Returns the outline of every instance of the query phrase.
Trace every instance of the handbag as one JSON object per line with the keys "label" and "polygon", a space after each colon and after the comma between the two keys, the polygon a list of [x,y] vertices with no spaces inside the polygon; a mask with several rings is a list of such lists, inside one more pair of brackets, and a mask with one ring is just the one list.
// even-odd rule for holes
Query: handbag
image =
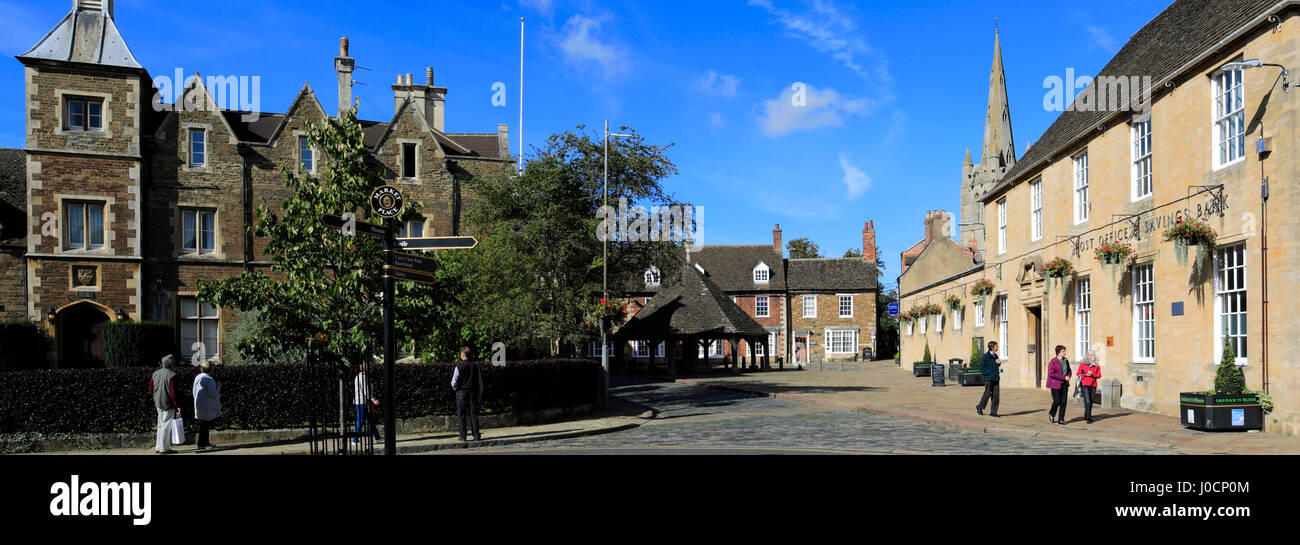
{"label": "handbag", "polygon": [[1075,398],[1082,398],[1083,394],[1081,388],[1081,377],[1076,376],[1074,382],[1074,387],[1072,396]]}
{"label": "handbag", "polygon": [[177,445],[185,443],[184,420],[178,416],[171,421],[171,427],[172,443]]}

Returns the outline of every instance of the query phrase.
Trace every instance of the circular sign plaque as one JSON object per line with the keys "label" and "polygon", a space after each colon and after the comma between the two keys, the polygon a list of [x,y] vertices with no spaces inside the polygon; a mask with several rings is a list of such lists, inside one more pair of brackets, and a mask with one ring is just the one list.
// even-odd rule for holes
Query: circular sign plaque
{"label": "circular sign plaque", "polygon": [[401,211],[403,204],[403,198],[401,193],[398,189],[388,186],[384,186],[375,189],[372,193],[370,199],[373,210],[382,217],[389,218],[397,216]]}

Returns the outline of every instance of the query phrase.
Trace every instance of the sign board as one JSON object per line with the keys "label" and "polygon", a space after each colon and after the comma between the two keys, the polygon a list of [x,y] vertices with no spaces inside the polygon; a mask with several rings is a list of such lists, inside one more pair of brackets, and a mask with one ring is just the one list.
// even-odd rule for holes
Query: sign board
{"label": "sign board", "polygon": [[396,244],[398,248],[405,250],[425,250],[448,249],[470,249],[476,247],[477,243],[477,238],[470,236],[456,236],[449,237],[405,238],[397,239]]}
{"label": "sign board", "polygon": [[1173,302],[1171,306],[1171,316],[1182,316],[1184,313],[1184,303],[1180,301],[1178,302]]}
{"label": "sign board", "polygon": [[375,189],[372,193],[370,198],[372,209],[382,217],[389,218],[397,216],[401,211],[403,204],[403,198],[401,192],[396,188],[389,186],[384,186]]}
{"label": "sign board", "polygon": [[358,221],[354,219],[349,220],[338,216],[322,214],[320,218],[322,222],[325,226],[342,230],[350,228],[355,230],[355,233],[379,237],[385,237],[387,233],[387,229],[383,226],[365,222]]}
{"label": "sign board", "polygon": [[436,283],[436,279],[433,274],[424,272],[398,268],[385,265],[384,270],[385,277],[389,277],[396,280],[411,281],[430,285]]}
{"label": "sign board", "polygon": [[899,303],[893,302],[888,304],[888,311],[889,315],[893,316],[897,316],[900,312],[899,308]]}
{"label": "sign board", "polygon": [[392,266],[396,268],[433,275],[436,271],[436,261],[432,259],[421,256],[392,251]]}

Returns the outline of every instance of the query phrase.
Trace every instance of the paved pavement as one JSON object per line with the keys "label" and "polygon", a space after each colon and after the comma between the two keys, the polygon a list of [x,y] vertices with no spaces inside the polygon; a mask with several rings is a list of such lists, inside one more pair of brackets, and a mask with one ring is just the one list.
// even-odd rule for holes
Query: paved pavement
{"label": "paved pavement", "polygon": [[1082,404],[1073,398],[1069,403],[1066,426],[1047,423],[1046,413],[1050,403],[1050,394],[1044,390],[1003,387],[1001,393],[1001,419],[977,415],[974,410],[983,388],[951,385],[939,388],[931,387],[929,378],[913,377],[910,369],[898,368],[891,360],[858,365],[861,369],[841,371],[831,369],[754,373],[736,376],[724,375],[678,379],[682,382],[753,392],[830,409],[855,411],[927,423],[949,429],[996,435],[1124,446],[1154,447],[1167,452],[1252,454],[1300,454],[1300,437],[1261,432],[1209,433],[1183,428],[1177,417],[1120,409],[1103,409],[1094,405],[1095,425],[1082,422]]}
{"label": "paved pavement", "polygon": [[614,396],[655,409],[656,416],[639,427],[613,433],[472,451],[476,453],[514,454],[787,454],[791,453],[900,454],[932,453],[943,454],[1168,454],[1169,448],[1132,446],[1062,440],[1019,437],[950,429],[927,423],[805,403],[695,384],[636,380],[613,388]]}

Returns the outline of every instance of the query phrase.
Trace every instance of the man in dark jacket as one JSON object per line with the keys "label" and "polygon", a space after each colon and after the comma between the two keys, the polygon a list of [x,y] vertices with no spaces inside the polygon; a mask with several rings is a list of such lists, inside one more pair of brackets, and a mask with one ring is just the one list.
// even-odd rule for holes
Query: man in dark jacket
{"label": "man in dark jacket", "polygon": [[158,454],[172,454],[176,451],[171,449],[171,429],[172,421],[179,415],[179,407],[175,390],[175,379],[177,375],[172,369],[175,364],[175,356],[168,355],[161,359],[161,368],[152,375],[149,387],[149,392],[154,401],[158,416],[156,445],[155,449]]}
{"label": "man in dark jacket", "polygon": [[460,432],[459,441],[466,441],[467,417],[471,420],[473,436],[475,441],[481,440],[478,416],[477,412],[483,389],[482,375],[479,366],[475,363],[469,361],[470,348],[466,347],[461,349],[460,357],[461,361],[457,363],[453,376],[451,386],[456,392],[456,401]]}
{"label": "man in dark jacket", "polygon": [[983,409],[991,398],[992,402],[990,416],[997,417],[999,404],[1000,393],[999,389],[1001,360],[998,356],[998,343],[991,340],[988,344],[988,351],[982,356],[980,366],[981,374],[985,384],[985,390],[977,407],[977,413],[983,416]]}

